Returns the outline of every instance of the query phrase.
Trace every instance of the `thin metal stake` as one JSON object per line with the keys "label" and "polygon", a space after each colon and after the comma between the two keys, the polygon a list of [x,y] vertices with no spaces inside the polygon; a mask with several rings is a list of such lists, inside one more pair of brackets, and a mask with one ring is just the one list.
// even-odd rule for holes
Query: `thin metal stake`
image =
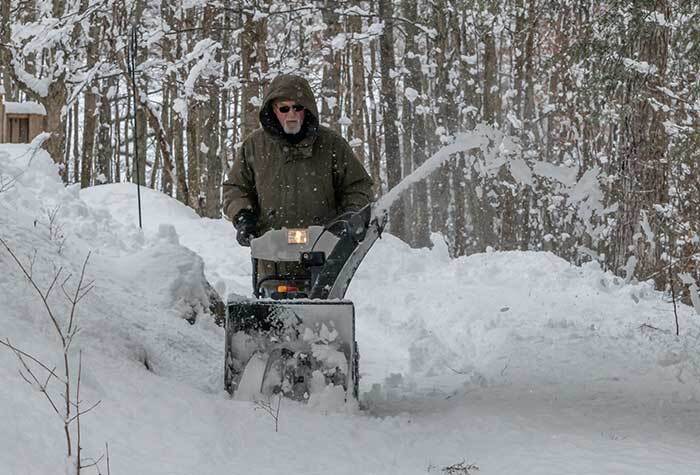
{"label": "thin metal stake", "polygon": [[137,43],[136,45],[137,35],[136,26],[133,25],[131,31],[129,50],[129,64],[133,93],[133,102],[134,156],[136,163],[137,200],[138,204],[139,228],[142,229],[142,219],[141,196],[140,189],[141,167],[138,149],[138,135],[136,111],[137,111],[137,90],[135,73],[136,63]]}

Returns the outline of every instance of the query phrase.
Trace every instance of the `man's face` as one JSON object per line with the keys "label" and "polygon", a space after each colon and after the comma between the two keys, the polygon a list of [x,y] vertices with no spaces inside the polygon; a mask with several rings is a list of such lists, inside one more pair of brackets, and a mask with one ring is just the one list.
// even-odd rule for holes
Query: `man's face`
{"label": "man's face", "polygon": [[305,110],[303,106],[292,100],[278,100],[273,105],[273,109],[277,118],[286,134],[296,134],[300,132],[305,116]]}

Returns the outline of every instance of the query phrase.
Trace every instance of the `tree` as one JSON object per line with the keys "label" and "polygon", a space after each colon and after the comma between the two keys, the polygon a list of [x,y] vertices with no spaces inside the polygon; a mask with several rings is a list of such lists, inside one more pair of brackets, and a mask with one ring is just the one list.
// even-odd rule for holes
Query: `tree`
{"label": "tree", "polygon": [[256,15],[257,10],[254,5],[243,12],[243,31],[241,37],[241,54],[242,68],[241,73],[243,86],[242,91],[242,136],[246,136],[258,127],[258,110],[261,104],[262,94],[262,89],[264,85],[264,76],[267,72],[267,53],[265,44],[267,37],[267,16],[260,18]]}
{"label": "tree", "polygon": [[[387,185],[390,190],[402,180],[402,168],[399,145],[399,136],[397,124],[398,116],[395,79],[393,75],[396,68],[395,63],[393,19],[394,15],[392,0],[378,0],[379,12],[379,17],[384,23],[384,28],[380,39],[381,65],[381,83],[383,104],[382,121],[385,136],[384,147],[386,162]],[[390,226],[393,233],[400,237],[405,237],[405,223],[404,208],[400,202],[392,206],[390,212]]]}
{"label": "tree", "polygon": [[[207,86],[208,100],[203,102],[203,135],[206,145],[206,208],[203,213],[210,218],[219,218],[221,214],[221,198],[222,166],[219,129],[221,101],[221,84],[216,80],[210,80]],[[213,6],[208,5],[205,9],[204,18],[205,31],[211,29],[208,35],[219,44],[215,54],[216,63],[222,62],[221,41],[222,36],[221,32],[223,24],[222,20],[222,14],[216,12]]]}
{"label": "tree", "polygon": [[[670,15],[669,5],[665,0],[655,1],[651,11],[633,4],[628,41],[630,46],[624,63],[625,87],[623,94],[623,106],[619,147],[620,155],[618,177],[621,183],[619,199],[621,204],[616,223],[614,247],[615,251],[610,257],[613,269],[619,270],[624,268],[628,261],[628,250],[632,249],[641,275],[648,275],[654,272],[660,263],[661,247],[656,244],[660,228],[660,220],[655,209],[656,204],[668,202],[668,161],[666,157],[668,141],[664,126],[666,115],[663,106],[666,96],[659,90],[666,74],[669,39],[669,27],[666,22]],[[648,21],[649,15],[656,15],[663,21]]]}
{"label": "tree", "polygon": [[322,11],[323,21],[326,26],[323,35],[323,74],[321,88],[321,122],[340,132],[341,102],[340,98],[341,78],[341,54],[334,45],[333,41],[342,29],[336,10],[340,4],[335,0],[324,0],[324,7]]}
{"label": "tree", "polygon": [[[352,87],[352,98],[351,125],[348,132],[350,142],[354,149],[355,153],[361,161],[366,163],[365,145],[366,139],[365,129],[364,112],[366,106],[364,49],[360,37],[362,26],[362,18],[358,15],[351,15],[348,19],[348,23],[349,29],[352,34],[351,49]],[[361,8],[361,2],[357,0],[353,0],[353,6]]]}
{"label": "tree", "polygon": [[[95,146],[95,139],[97,123],[97,96],[95,88],[95,82],[91,80],[85,84],[82,128],[83,134],[82,144],[81,179],[80,178],[81,188],[86,188],[92,184],[92,175]],[[87,34],[86,59],[86,68],[93,74],[97,64],[98,59],[98,55],[100,27],[97,16],[97,12],[93,11],[87,15],[90,26],[87,32],[82,32],[82,26],[75,27],[78,34]],[[81,10],[86,13],[89,7],[87,0],[81,0]]]}
{"label": "tree", "polygon": [[[418,18],[416,1],[402,0],[402,7],[403,16],[408,23],[404,26],[405,38],[405,66],[408,71],[404,83],[404,95],[402,113],[404,167],[404,176],[424,163],[426,158],[427,138],[426,122],[425,117],[427,112],[425,96],[423,89],[423,78],[421,60],[423,55],[418,46],[418,38],[419,30],[417,26]],[[410,198],[404,201],[411,204],[405,209],[410,232],[409,237],[411,245],[417,247],[426,247],[430,245],[430,229],[428,191],[428,185],[424,180],[413,186]]]}

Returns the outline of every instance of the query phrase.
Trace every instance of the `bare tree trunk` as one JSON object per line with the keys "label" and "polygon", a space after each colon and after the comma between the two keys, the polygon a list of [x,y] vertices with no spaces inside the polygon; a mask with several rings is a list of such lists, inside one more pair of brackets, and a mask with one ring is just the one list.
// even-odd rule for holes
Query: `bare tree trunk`
{"label": "bare tree trunk", "polygon": [[[232,95],[231,118],[233,124],[232,129],[231,145],[234,146],[241,140],[239,133],[241,129],[241,121],[239,118],[241,117],[240,94],[238,91],[234,91]],[[233,73],[236,77],[240,74],[241,62],[236,60]]]}
{"label": "bare tree trunk", "polygon": [[[471,182],[468,165],[473,159],[471,154],[460,153],[456,158],[452,172],[452,190],[454,197],[454,235],[452,245],[452,252],[455,257],[466,255],[471,252],[472,239],[469,227],[472,219],[468,194],[475,184]],[[473,104],[479,101],[474,86],[475,82],[471,69],[463,58],[471,56],[473,45],[466,32],[466,19],[464,14],[459,18],[452,12],[451,33],[453,44],[451,48],[454,56],[458,57],[456,70],[459,76],[459,84],[455,86],[453,93],[456,97],[460,97],[464,104]],[[460,114],[457,110],[455,120],[460,127],[473,128],[476,122],[471,114]]]}
{"label": "bare tree trunk", "polygon": [[[98,143],[96,167],[95,171],[96,175],[96,181],[99,183],[112,183],[113,181],[111,170],[111,165],[113,153],[111,132],[112,130],[112,120],[110,99],[104,90],[100,97]],[[117,84],[117,80],[111,80],[107,83],[108,87],[107,90],[114,90]]]}
{"label": "bare tree trunk", "polygon": [[[500,121],[500,110],[501,106],[498,75],[498,58],[496,48],[496,42],[494,30],[494,23],[488,25],[483,41],[485,46],[484,57],[483,109],[482,113],[484,121],[491,124]],[[490,9],[494,19],[497,12],[497,6],[496,2],[491,2]]]}
{"label": "bare tree trunk", "polygon": [[[97,159],[95,166],[96,179],[98,183],[112,183],[114,180],[112,170],[112,165],[114,154],[114,150],[112,106],[112,101],[117,102],[119,78],[111,78],[102,81],[103,87],[100,96]],[[113,18],[111,23],[108,19],[101,19],[100,49],[108,49],[105,54],[112,59],[116,60],[117,56],[114,52],[105,47],[112,44],[116,37],[114,20]],[[119,150],[117,147],[117,161]]]}
{"label": "bare tree trunk", "polygon": [[[629,70],[625,93],[626,108],[621,118],[620,151],[621,178],[620,203],[611,263],[614,270],[624,269],[630,248],[637,261],[638,276],[650,275],[661,263],[662,244],[656,240],[660,235],[660,220],[655,209],[655,204],[668,202],[668,162],[665,158],[668,144],[668,140],[663,123],[666,119],[666,112],[651,103],[664,104],[666,98],[660,91],[665,76],[668,56],[669,28],[666,23],[645,21],[642,17],[649,14],[638,8],[634,13],[638,31],[633,31],[634,37],[630,39],[633,50],[628,55],[656,67],[655,75]],[[670,8],[666,0],[655,1],[656,13],[667,20],[670,16]],[[659,283],[667,277],[663,273],[657,273]]]}
{"label": "bare tree trunk", "polygon": [[[169,196],[172,196],[174,172],[171,154],[172,150],[172,128],[171,124],[172,106],[172,99],[170,95],[170,89],[167,84],[164,84],[163,91],[163,106],[161,110],[159,125],[162,130],[162,144],[160,140],[158,149],[161,150],[160,154],[163,159],[162,166],[163,170],[161,182],[161,191]],[[164,147],[167,153],[161,152]]]}
{"label": "bare tree trunk", "polygon": [[[536,60],[535,37],[540,29],[538,21],[536,0],[528,0],[527,21],[527,34],[524,51],[524,85],[525,93],[522,108],[522,115],[526,128],[523,132],[521,139],[525,144],[529,143],[528,131],[532,133],[538,148],[541,142],[539,128],[536,123],[535,100],[535,85],[536,81],[534,64]],[[518,249],[528,250],[531,237],[530,208],[532,191],[530,187],[526,187],[519,193],[517,209],[518,211],[519,235]]]}
{"label": "bare tree trunk", "polygon": [[467,227],[467,211],[466,180],[466,162],[464,154],[460,153],[456,159],[452,177],[453,182],[452,185],[454,196],[454,239],[452,247],[453,255],[457,257],[468,254]]}
{"label": "bare tree trunk", "polygon": [[[185,100],[178,96],[178,77],[177,72],[171,72],[164,87],[168,91],[166,95],[168,99],[163,111],[163,122],[167,124],[168,146],[172,145],[173,158],[174,164],[169,164],[170,176],[174,172],[176,177],[176,181],[171,177],[164,176],[164,191],[172,196],[172,187],[175,186],[175,196],[177,200],[185,204],[189,204],[189,190],[185,165],[183,121],[180,110],[176,110],[172,107],[175,100]],[[163,54],[165,59],[171,63],[182,59],[182,41],[179,37],[173,39],[166,36],[163,40]],[[166,0],[161,2],[161,9],[165,21],[177,29],[182,27],[181,15],[176,16],[172,2]],[[167,114],[168,120],[164,119]],[[167,169],[165,174],[169,175]],[[181,11],[182,6],[178,7]]]}
{"label": "bare tree trunk", "polygon": [[[187,119],[185,125],[185,133],[187,141],[186,146],[187,174],[189,197],[188,205],[201,215],[202,211],[200,204],[201,179],[200,172],[200,141],[198,135],[198,129],[197,125],[201,119],[198,102],[195,98],[187,97]],[[193,36],[193,32],[198,26],[195,17],[195,8],[189,8],[185,16],[185,28],[191,30],[187,35],[187,40],[188,48],[191,50],[194,45],[196,40]]]}
{"label": "bare tree trunk", "polygon": [[525,92],[523,113],[522,115],[525,120],[529,130],[531,130],[535,136],[535,141],[539,144],[538,128],[532,124],[535,119],[535,77],[534,64],[536,60],[535,41],[535,36],[538,34],[539,28],[537,17],[537,9],[536,0],[528,0],[528,10],[527,17],[528,21],[527,36],[524,51],[524,86]]}
{"label": "bare tree trunk", "polygon": [[[174,78],[177,73],[173,73],[165,78],[163,85],[163,103],[160,113],[160,118],[156,117],[156,123],[160,133],[157,132],[160,155],[163,159],[162,166],[162,170],[161,191],[171,197],[173,192],[175,170],[174,170],[172,154],[173,154],[173,103],[175,97],[170,83]],[[162,40],[161,53],[165,61],[173,61],[173,40],[166,35]],[[167,23],[173,21],[172,11],[169,2],[161,2],[161,11],[164,19]],[[180,41],[176,37],[174,41]]]}
{"label": "bare tree trunk", "polygon": [[[147,123],[148,119],[142,97],[146,95],[148,90],[148,79],[145,74],[141,69],[148,58],[148,52],[145,42],[137,41],[136,64],[136,86],[138,89],[135,99],[136,107],[136,127],[134,132],[135,158],[138,157],[138,160],[134,159],[133,163],[134,171],[133,176],[134,182],[144,186],[146,185],[146,171],[148,136],[148,128]],[[138,25],[140,25],[145,7],[145,0],[136,0],[135,17]]]}
{"label": "bare tree trunk", "polygon": [[151,168],[151,174],[149,180],[148,187],[155,190],[158,183],[158,176],[160,172],[161,164],[161,157],[160,148],[156,146],[154,153],[154,159]]}
{"label": "bare tree trunk", "polygon": [[242,135],[245,137],[258,127],[257,105],[254,101],[260,94],[258,81],[253,70],[255,63],[255,36],[256,26],[251,17],[246,15],[244,22],[244,29],[241,35],[241,44],[242,78],[243,82],[242,93],[242,105],[241,109],[242,117]]}
{"label": "bare tree trunk", "polygon": [[353,80],[351,71],[352,65],[352,47],[346,47],[342,55],[343,58],[341,83],[340,82],[337,93],[339,99],[342,98],[342,103],[343,105],[339,124],[341,127],[341,131],[343,131],[342,126],[346,125],[344,132],[349,135],[352,126],[353,104],[352,105],[353,95]]}
{"label": "bare tree trunk", "polygon": [[[64,160],[66,164],[70,165],[72,161],[71,160],[71,142],[72,132],[73,128],[72,111],[69,110],[66,115],[66,143],[64,155]],[[2,126],[0,123],[0,129]]]}
{"label": "bare tree trunk", "polygon": [[[219,137],[218,152],[220,164],[223,176],[227,175],[229,168],[228,161],[232,156],[232,148],[229,148],[228,137],[230,113],[230,98],[229,89],[225,87],[221,91],[221,102],[219,122]],[[230,30],[232,27],[232,16],[230,12],[225,11],[223,20],[222,45],[223,69],[222,84],[227,84],[230,78],[230,64],[227,56],[231,47],[231,37]],[[237,128],[233,127],[234,132]]]}
{"label": "bare tree trunk", "polygon": [[[405,55],[405,62],[408,74],[405,80],[406,88],[403,101],[404,155],[404,175],[408,174],[424,163],[426,159],[426,132],[425,117],[421,106],[425,105],[423,99],[421,63],[416,38],[419,31],[415,25],[418,20],[416,2],[411,0],[402,0],[403,16],[409,21],[405,26],[406,37],[405,42],[406,51]],[[424,179],[412,186],[411,206],[407,208],[407,221],[410,225],[410,244],[415,247],[430,247],[430,228],[428,194],[428,185]]]}
{"label": "bare tree trunk", "polygon": [[[385,105],[382,118],[385,135],[385,152],[387,171],[387,181],[388,189],[394,188],[402,179],[401,162],[397,122],[398,118],[395,79],[391,76],[395,67],[393,23],[393,7],[392,0],[379,0],[379,16],[384,22],[384,30],[380,38],[381,60],[382,97]],[[397,202],[391,208],[390,213],[391,217],[390,222],[391,232],[402,239],[406,239],[406,231],[404,210],[401,203]]]}
{"label": "bare tree trunk", "polygon": [[[220,123],[219,125],[221,87],[217,81],[211,81],[207,86],[209,100],[206,106],[206,113],[204,119],[205,129],[208,133],[207,138],[206,169],[206,203],[205,216],[212,218],[221,218],[221,196],[222,168],[220,152]],[[221,32],[222,22],[217,17],[213,6],[206,6],[204,18],[206,34],[216,41],[221,41]],[[223,60],[220,48],[217,53],[217,61]],[[207,32],[208,27],[214,27],[213,31]]]}
{"label": "bare tree trunk", "polygon": [[324,31],[323,47],[325,52],[324,56],[322,85],[321,92],[322,101],[321,112],[321,122],[339,132],[340,132],[340,98],[338,93],[341,77],[341,57],[339,51],[334,50],[331,41],[341,30],[338,14],[334,12],[338,6],[337,0],[324,0],[323,18],[324,22],[327,27]]}
{"label": "bare tree trunk", "polygon": [[[9,45],[11,38],[11,27],[12,23],[11,18],[11,1],[3,1],[0,5],[0,41],[2,44]],[[6,100],[16,100],[15,92],[15,88],[10,74],[4,72],[2,85],[4,89]],[[11,52],[6,48],[0,47],[0,64],[4,68],[9,68],[11,61]]]}
{"label": "bare tree trunk", "polygon": [[79,102],[77,96],[72,111],[72,121],[74,125],[72,130],[73,134],[72,146],[73,154],[73,183],[80,183],[80,158],[79,135]]}
{"label": "bare tree trunk", "polygon": [[[515,96],[512,100],[513,111],[518,117],[522,117],[523,112],[524,92],[524,74],[525,50],[524,45],[527,34],[525,10],[523,0],[516,0],[514,5],[515,9],[515,28],[513,34],[513,41],[511,45],[511,53],[513,65],[513,88],[515,92]],[[512,135],[520,133],[511,123],[510,132]]]}
{"label": "bare tree trunk", "polygon": [[[363,113],[365,105],[365,86],[363,46],[357,39],[356,35],[361,32],[362,22],[361,17],[357,16],[351,16],[348,21],[350,30],[353,35],[353,42],[351,48],[352,78],[352,101],[351,126],[348,134],[352,145],[354,140],[358,145],[353,147],[356,155],[363,162],[365,162],[365,126],[363,118]],[[357,0],[353,1],[356,6],[360,6],[361,2]]]}
{"label": "bare tree trunk", "polygon": [[[36,0],[26,0],[19,4],[23,7],[17,10],[17,14],[19,18],[20,22],[24,24],[34,22],[37,20],[37,5]],[[37,62],[36,53],[32,52],[21,56],[23,56],[24,67],[26,72],[31,75],[37,75],[37,71],[40,71],[44,65],[44,58],[41,56]],[[54,17],[60,17],[65,10],[64,0],[53,1],[53,7]],[[42,76],[41,72],[38,76]]]}
{"label": "bare tree trunk", "polygon": [[[81,188],[89,187],[92,183],[92,175],[95,145],[95,135],[97,120],[96,114],[97,108],[97,99],[96,95],[93,91],[93,82],[86,85],[84,94],[83,123],[82,159],[81,168]],[[86,66],[88,70],[94,67],[97,62],[98,57],[99,35],[99,23],[96,21],[94,13],[90,17],[90,27],[88,31],[86,62]],[[81,7],[82,11],[86,11],[88,7],[87,2],[83,0]]]}
{"label": "bare tree trunk", "polygon": [[367,120],[370,156],[369,163],[369,171],[374,183],[374,192],[377,197],[381,196],[383,192],[381,169],[381,156],[378,135],[378,122],[377,111],[379,106],[376,102],[374,94],[374,81],[376,77],[376,66],[377,62],[376,55],[376,43],[374,40],[370,42],[370,75],[367,84],[367,91],[370,103],[369,111],[365,102],[365,115]]}
{"label": "bare tree trunk", "polygon": [[176,198],[181,202],[187,204],[190,202],[189,195],[189,181],[187,178],[187,172],[185,167],[184,152],[184,139],[183,122],[178,112],[175,112],[175,116],[173,120],[173,127],[172,131],[175,162],[175,167],[177,178]]}
{"label": "bare tree trunk", "polygon": [[130,162],[130,136],[129,129],[133,126],[132,113],[132,99],[131,88],[127,87],[126,116],[124,126],[124,156],[125,158],[124,163],[125,177],[127,182],[132,182],[132,170]]}
{"label": "bare tree trunk", "polygon": [[[518,185],[514,183],[510,171],[503,165],[497,174],[498,180],[495,186],[499,197],[499,235],[498,248],[502,250],[512,250],[517,249],[519,242],[517,238],[518,231],[517,226],[517,208],[519,204],[516,192]],[[510,112],[522,117],[520,105],[523,96],[524,72],[523,54],[524,50],[524,9],[522,0],[518,0],[515,6],[516,22],[516,30],[513,38],[511,58],[515,55],[515,66],[514,77],[516,93],[514,104]],[[513,135],[525,134],[525,130],[521,127],[517,128],[511,122],[509,131]]]}
{"label": "bare tree trunk", "polygon": [[187,140],[187,173],[189,196],[189,200],[188,205],[194,209],[200,214],[202,211],[200,205],[200,172],[199,168],[200,160],[200,141],[198,135],[197,124],[200,118],[199,106],[195,100],[190,100],[187,116],[186,130]]}
{"label": "bare tree trunk", "polygon": [[66,129],[65,124],[65,106],[67,98],[67,92],[65,82],[65,78],[61,77],[50,84],[48,96],[44,99],[44,104],[47,114],[47,130],[51,133],[51,137],[46,143],[46,149],[55,162],[59,165],[59,173],[64,183],[68,183],[68,164],[64,161],[66,140],[65,133]]}
{"label": "bare tree trunk", "polygon": [[[138,182],[141,186],[146,186],[146,171],[148,135],[147,119],[146,112],[143,106],[139,107],[137,105],[136,114],[136,127],[134,139],[134,144],[138,151],[135,150],[133,163],[134,171],[132,175],[134,183]],[[139,160],[135,160],[137,156]]]}
{"label": "bare tree trunk", "polygon": [[[435,42],[432,46],[435,55],[436,69],[432,94],[428,94],[432,99],[433,113],[429,116],[431,123],[429,129],[437,131],[440,127],[444,135],[448,134],[447,113],[445,102],[449,100],[446,91],[447,84],[445,79],[447,75],[445,56],[446,52],[449,47],[449,31],[446,5],[444,0],[438,0],[434,10],[433,23],[437,32]],[[431,230],[449,237],[451,224],[449,219],[452,203],[450,171],[450,163],[445,163],[430,175],[430,202]],[[426,138],[426,146],[439,147],[443,145],[436,134],[431,134],[430,138]]]}
{"label": "bare tree trunk", "polygon": [[[116,149],[114,155],[114,183],[121,183],[121,161],[122,149],[121,126],[121,118],[120,113],[119,102],[117,99],[114,103],[114,125],[115,147]],[[115,91],[116,91],[115,97],[119,97],[119,81],[116,81]]]}
{"label": "bare tree trunk", "polygon": [[261,91],[263,83],[261,75],[267,71],[267,59],[265,45],[267,34],[267,19],[253,19],[252,15],[245,14],[243,31],[241,37],[242,79],[243,83],[242,92],[242,111],[243,117],[242,121],[243,129],[242,134],[244,138],[259,126],[258,112],[262,96]]}

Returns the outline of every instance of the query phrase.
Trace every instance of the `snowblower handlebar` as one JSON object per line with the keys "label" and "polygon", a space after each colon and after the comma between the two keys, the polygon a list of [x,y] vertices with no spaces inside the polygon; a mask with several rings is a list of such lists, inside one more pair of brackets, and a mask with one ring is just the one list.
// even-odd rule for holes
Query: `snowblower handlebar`
{"label": "snowblower handlebar", "polygon": [[[278,263],[300,263],[306,270],[308,275],[303,277],[311,282],[310,298],[343,298],[346,289],[355,271],[376,239],[380,237],[387,220],[386,211],[374,216],[372,205],[370,204],[357,211],[350,211],[342,214],[325,226],[311,226],[307,228],[271,230],[251,241],[251,253],[253,268],[253,291],[257,298],[261,295],[260,284],[274,280],[282,281],[286,279],[278,275],[259,277],[257,269],[260,260],[274,263],[276,269]],[[302,280],[300,276],[293,276],[286,280]]]}

